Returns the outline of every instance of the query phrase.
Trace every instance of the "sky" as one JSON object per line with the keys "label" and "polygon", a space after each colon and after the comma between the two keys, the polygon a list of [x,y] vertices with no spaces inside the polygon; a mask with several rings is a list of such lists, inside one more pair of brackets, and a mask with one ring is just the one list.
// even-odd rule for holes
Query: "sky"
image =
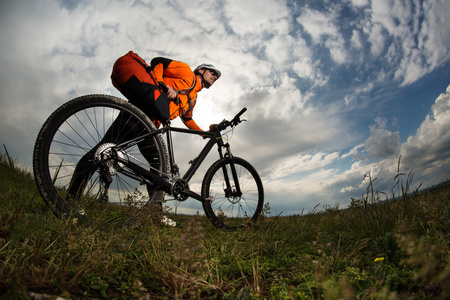
{"label": "sky", "polygon": [[[303,0],[215,0],[126,1],[114,0],[16,0],[0,2],[0,130],[1,154],[6,152],[21,165],[31,171],[33,146],[40,128],[51,112],[70,99],[87,94],[108,94],[124,98],[110,83],[111,67],[117,58],[132,50],[148,61],[157,55],[185,62],[193,68],[202,63],[211,63],[221,70],[222,76],[212,87],[199,93],[193,119],[203,128],[232,117],[244,107],[249,110],[242,116],[247,120],[227,135],[234,155],[245,159],[255,166],[263,181],[266,201],[274,214],[290,215],[310,211],[315,207],[347,207],[351,199],[363,196],[371,177],[377,189],[391,194],[397,172],[413,174],[412,189],[434,185],[450,178],[450,0],[335,0],[331,1]],[[189,160],[196,157],[204,142],[200,137],[175,135],[176,161],[182,170],[187,169]],[[198,189],[207,166],[217,158],[214,150],[190,185]],[[189,199],[183,205],[196,208]],[[172,125],[184,127],[178,119]]]}

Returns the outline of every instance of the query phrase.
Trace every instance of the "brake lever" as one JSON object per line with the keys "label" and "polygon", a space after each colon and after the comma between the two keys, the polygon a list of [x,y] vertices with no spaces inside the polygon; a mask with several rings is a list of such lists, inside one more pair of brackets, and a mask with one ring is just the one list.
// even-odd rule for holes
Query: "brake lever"
{"label": "brake lever", "polygon": [[246,119],[242,119],[242,121],[239,117],[238,119],[232,121],[231,124],[234,126],[236,126],[242,122],[247,121]]}

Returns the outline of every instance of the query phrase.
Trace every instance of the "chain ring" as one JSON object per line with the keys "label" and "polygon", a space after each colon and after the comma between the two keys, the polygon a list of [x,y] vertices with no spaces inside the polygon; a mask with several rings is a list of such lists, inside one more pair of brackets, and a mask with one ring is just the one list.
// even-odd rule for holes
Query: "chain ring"
{"label": "chain ring", "polygon": [[175,198],[176,200],[181,201],[185,201],[188,197],[188,196],[184,194],[184,190],[189,190],[189,186],[187,182],[183,179],[181,179],[179,178],[174,181],[171,188],[172,194]]}

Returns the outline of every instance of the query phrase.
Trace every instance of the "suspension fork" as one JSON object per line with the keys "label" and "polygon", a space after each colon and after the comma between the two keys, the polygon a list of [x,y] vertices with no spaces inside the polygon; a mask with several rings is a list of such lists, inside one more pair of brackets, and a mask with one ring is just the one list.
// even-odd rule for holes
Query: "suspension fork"
{"label": "suspension fork", "polygon": [[[229,143],[223,144],[223,142],[219,142],[219,155],[221,159],[225,157],[227,157],[230,161],[231,176],[232,176],[234,184],[235,190],[233,191],[228,172],[225,164],[222,168],[226,185],[225,194],[226,197],[238,197],[242,196],[242,192],[241,191],[237,173],[236,168],[234,162],[234,158],[231,152],[230,146]],[[224,156],[221,149],[222,147],[226,149],[226,152]]]}

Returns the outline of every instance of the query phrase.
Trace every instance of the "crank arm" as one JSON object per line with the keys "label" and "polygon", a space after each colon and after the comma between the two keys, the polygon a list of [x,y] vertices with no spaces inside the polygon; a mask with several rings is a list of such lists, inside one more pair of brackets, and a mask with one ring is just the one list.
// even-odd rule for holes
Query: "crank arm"
{"label": "crank arm", "polygon": [[[171,184],[160,177],[145,169],[136,164],[124,159],[118,158],[117,160],[125,165],[129,168],[134,172],[141,175],[145,178],[149,178],[152,183],[160,185],[163,189],[165,191],[170,194],[171,194]],[[200,202],[204,202],[205,200],[202,196],[188,189],[183,191],[182,192],[182,193],[188,196],[200,201]],[[132,177],[134,176],[129,176]]]}
{"label": "crank arm", "polygon": [[202,196],[188,189],[189,190],[184,190],[182,193],[188,196],[200,201],[200,202],[204,202],[205,200]]}

